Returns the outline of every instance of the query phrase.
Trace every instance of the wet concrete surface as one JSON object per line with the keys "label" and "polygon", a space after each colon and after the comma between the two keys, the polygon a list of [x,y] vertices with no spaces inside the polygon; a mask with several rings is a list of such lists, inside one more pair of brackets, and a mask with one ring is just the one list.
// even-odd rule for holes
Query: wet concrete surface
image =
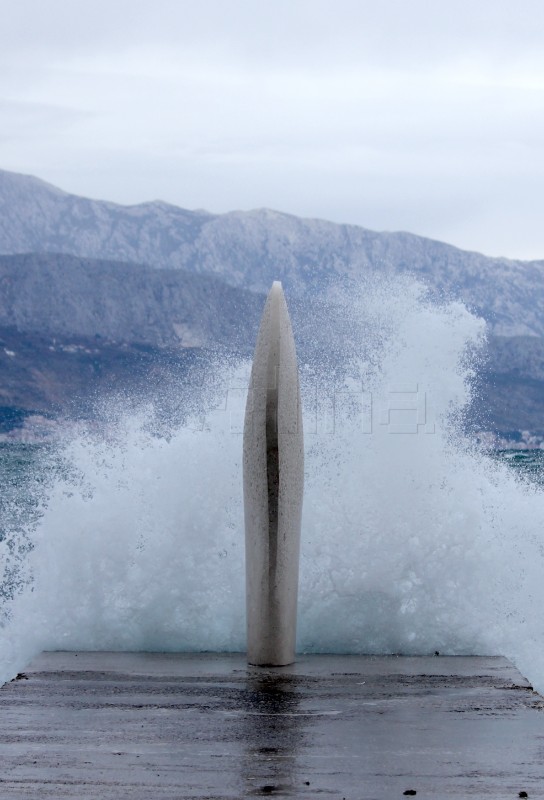
{"label": "wet concrete surface", "polygon": [[544,702],[508,660],[498,657],[416,657],[301,656],[294,666],[273,669],[248,667],[242,655],[111,653],[42,653],[20,677],[0,689],[0,798],[43,798],[150,799],[291,797],[356,800],[403,798],[518,798],[544,798]]}

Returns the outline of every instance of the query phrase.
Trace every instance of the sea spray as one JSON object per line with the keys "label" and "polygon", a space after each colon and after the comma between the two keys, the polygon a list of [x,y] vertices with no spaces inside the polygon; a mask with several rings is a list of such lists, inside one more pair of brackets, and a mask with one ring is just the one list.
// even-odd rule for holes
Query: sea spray
{"label": "sea spray", "polygon": [[[495,654],[508,655],[537,686],[544,689],[543,550],[544,491],[521,481],[505,466],[478,451],[465,439],[460,422],[469,399],[473,367],[466,355],[483,346],[484,325],[458,303],[432,304],[418,285],[406,281],[365,287],[335,301],[344,322],[341,360],[337,343],[301,369],[306,440],[306,488],[303,517],[298,649],[305,652]],[[243,650],[245,646],[243,536],[241,492],[241,433],[249,364],[215,370],[213,397],[188,410],[177,429],[159,436],[150,407],[114,415],[102,432],[85,431],[71,438],[49,463],[39,518],[11,536],[11,558],[20,558],[16,590],[6,595],[0,641],[0,679],[9,680],[39,649],[190,650]],[[325,329],[327,305],[315,324]],[[7,556],[7,537],[0,545]]]}

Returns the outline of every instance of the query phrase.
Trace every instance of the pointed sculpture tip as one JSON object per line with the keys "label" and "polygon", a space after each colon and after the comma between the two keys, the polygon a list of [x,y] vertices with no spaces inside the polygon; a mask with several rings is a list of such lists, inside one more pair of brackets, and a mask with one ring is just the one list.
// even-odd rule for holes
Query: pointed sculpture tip
{"label": "pointed sculpture tip", "polygon": [[274,280],[270,291],[279,292],[277,291],[282,292],[283,290],[281,281],[275,281]]}

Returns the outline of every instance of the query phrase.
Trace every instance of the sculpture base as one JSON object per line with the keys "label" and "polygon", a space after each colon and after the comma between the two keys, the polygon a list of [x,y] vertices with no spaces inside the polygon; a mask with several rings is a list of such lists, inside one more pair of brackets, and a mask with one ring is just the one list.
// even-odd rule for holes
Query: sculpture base
{"label": "sculpture base", "polygon": [[510,662],[501,657],[402,657],[300,656],[293,666],[267,669],[247,666],[244,655],[61,652],[41,654],[20,677],[0,689],[1,795],[6,798],[132,798],[238,798],[266,795],[302,798],[393,798],[416,792],[418,798],[517,797],[522,790],[530,797],[540,793],[544,778],[541,744],[544,736],[544,703]]}

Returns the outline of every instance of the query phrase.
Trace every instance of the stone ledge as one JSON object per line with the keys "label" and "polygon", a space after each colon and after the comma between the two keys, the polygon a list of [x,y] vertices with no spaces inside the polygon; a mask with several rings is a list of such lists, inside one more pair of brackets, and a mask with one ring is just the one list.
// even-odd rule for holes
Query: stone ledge
{"label": "stone ledge", "polygon": [[240,798],[260,796],[315,798],[395,798],[416,790],[418,798],[516,798],[524,790],[529,797],[541,796],[544,785],[543,739],[544,735],[544,703],[511,663],[502,657],[374,657],[322,655],[301,656],[293,666],[278,668],[248,668],[243,655],[61,652],[41,654],[18,678],[0,689],[0,796],[4,798],[132,798]]}

